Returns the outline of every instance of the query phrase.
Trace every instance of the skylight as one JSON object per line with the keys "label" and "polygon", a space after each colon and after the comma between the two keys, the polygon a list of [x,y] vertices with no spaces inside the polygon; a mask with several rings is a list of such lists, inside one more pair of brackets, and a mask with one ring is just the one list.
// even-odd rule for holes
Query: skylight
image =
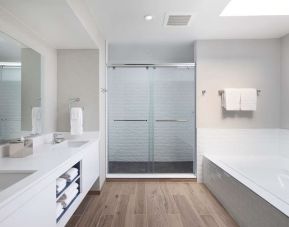
{"label": "skylight", "polygon": [[289,15],[289,0],[231,0],[220,15],[221,16],[274,16]]}

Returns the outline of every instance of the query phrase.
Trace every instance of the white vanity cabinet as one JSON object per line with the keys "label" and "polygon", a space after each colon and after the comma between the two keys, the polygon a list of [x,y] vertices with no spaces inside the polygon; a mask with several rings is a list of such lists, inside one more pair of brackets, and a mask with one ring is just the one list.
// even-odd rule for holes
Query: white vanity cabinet
{"label": "white vanity cabinet", "polygon": [[99,176],[99,160],[98,147],[98,143],[92,143],[87,149],[86,147],[86,151],[84,154],[82,162],[82,188],[84,193],[87,193],[93,185]]}
{"label": "white vanity cabinet", "polygon": [[51,227],[55,226],[55,183],[53,182],[46,187],[40,192],[30,199],[29,201],[19,208],[6,219],[0,223],[0,227],[17,227],[22,226],[37,227]]}
{"label": "white vanity cabinet", "polygon": [[[80,150],[76,151],[70,150],[64,150],[58,152],[68,152],[59,154],[57,152],[43,153],[43,157],[46,160],[42,160],[40,156],[35,156],[37,163],[39,163],[39,167],[38,171],[44,171],[41,168],[41,163],[50,161],[47,160],[54,160],[50,162],[55,164],[55,159],[58,158],[57,165],[53,165],[46,171],[50,172],[37,182],[31,181],[31,187],[27,184],[28,188],[19,195],[3,206],[0,211],[6,211],[0,215],[0,227],[17,227],[21,226],[38,227],[64,227],[74,212],[80,204],[99,176],[99,160],[98,141],[90,141],[87,145]],[[78,168],[79,170],[79,174],[75,179],[79,185],[79,193],[71,203],[65,210],[62,215],[57,218],[56,215],[56,201],[61,194],[56,195],[56,179],[73,167]],[[60,163],[59,158],[64,158]],[[28,162],[29,158],[25,160]],[[67,186],[68,189],[69,184]]]}

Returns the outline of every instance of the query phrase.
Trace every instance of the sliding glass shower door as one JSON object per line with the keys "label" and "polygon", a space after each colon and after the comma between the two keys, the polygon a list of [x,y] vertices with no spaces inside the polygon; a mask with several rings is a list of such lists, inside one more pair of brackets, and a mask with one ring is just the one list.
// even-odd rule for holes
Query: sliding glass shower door
{"label": "sliding glass shower door", "polygon": [[154,133],[153,140],[154,145],[152,161],[153,159],[153,172],[162,173],[193,173],[195,149],[195,93],[194,70],[193,68],[157,68],[152,71],[153,89],[152,93],[153,99],[153,111],[154,123],[153,128]]}
{"label": "sliding glass shower door", "polygon": [[186,173],[194,173],[195,147],[195,91],[194,68],[160,67],[117,67],[108,69],[108,173]]}
{"label": "sliding glass shower door", "polygon": [[149,83],[150,79],[148,70],[145,68],[119,68],[113,69],[109,68],[108,73],[108,155],[109,164],[108,167],[109,173],[147,173],[149,170],[149,125],[148,119],[150,108],[150,100],[149,96],[150,90]]}

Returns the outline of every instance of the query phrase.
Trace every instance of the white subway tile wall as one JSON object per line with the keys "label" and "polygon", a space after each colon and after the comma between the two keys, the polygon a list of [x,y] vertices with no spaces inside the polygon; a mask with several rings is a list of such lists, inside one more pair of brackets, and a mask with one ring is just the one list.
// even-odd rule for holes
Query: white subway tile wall
{"label": "white subway tile wall", "polygon": [[198,181],[202,182],[202,160],[203,154],[226,155],[237,155],[241,156],[254,155],[258,156],[273,155],[281,155],[289,158],[289,130],[281,129],[218,129],[202,128],[198,128],[197,132],[197,139],[198,143],[197,151],[198,155],[197,160],[197,171]]}

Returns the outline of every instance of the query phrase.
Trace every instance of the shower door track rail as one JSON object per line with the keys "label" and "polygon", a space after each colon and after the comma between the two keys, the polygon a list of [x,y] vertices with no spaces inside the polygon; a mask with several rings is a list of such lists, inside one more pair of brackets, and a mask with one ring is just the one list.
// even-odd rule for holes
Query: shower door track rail
{"label": "shower door track rail", "polygon": [[186,68],[193,68],[197,65],[194,63],[171,63],[167,64],[108,64],[107,67],[112,68],[120,68],[139,67],[144,67],[148,68],[150,67],[154,68],[155,67],[169,67]]}

